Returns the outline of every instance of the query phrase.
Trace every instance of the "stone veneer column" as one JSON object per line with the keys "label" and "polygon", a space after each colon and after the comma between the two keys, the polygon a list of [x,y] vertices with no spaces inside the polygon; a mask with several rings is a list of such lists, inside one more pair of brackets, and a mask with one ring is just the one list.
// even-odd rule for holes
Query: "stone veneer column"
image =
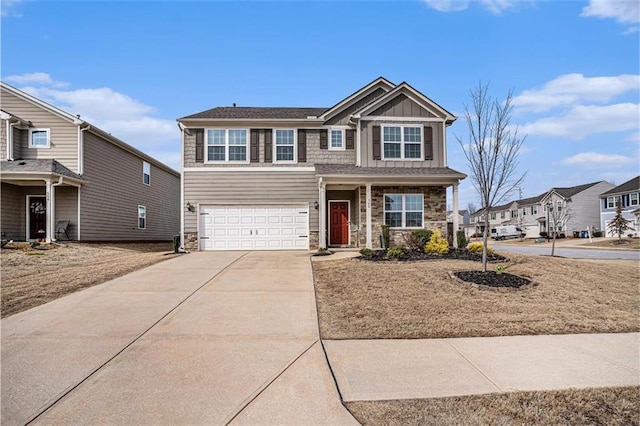
{"label": "stone veneer column", "polygon": [[366,248],[372,249],[372,218],[371,187],[371,183],[367,183],[366,186]]}
{"label": "stone veneer column", "polygon": [[458,248],[457,234],[458,230],[459,223],[458,204],[458,183],[454,183],[453,186],[453,225],[453,234],[454,234],[452,239],[454,248]]}

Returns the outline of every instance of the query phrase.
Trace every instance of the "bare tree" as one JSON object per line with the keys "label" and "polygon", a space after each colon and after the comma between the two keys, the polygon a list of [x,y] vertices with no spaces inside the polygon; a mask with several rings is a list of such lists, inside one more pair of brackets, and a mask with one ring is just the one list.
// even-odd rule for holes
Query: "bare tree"
{"label": "bare tree", "polygon": [[464,115],[468,129],[468,139],[464,140],[456,135],[465,155],[471,170],[471,180],[480,197],[484,214],[483,250],[482,263],[483,272],[487,271],[487,243],[489,227],[489,215],[492,207],[504,200],[523,182],[525,174],[517,175],[518,155],[526,136],[522,137],[518,136],[518,128],[511,125],[511,120],[513,93],[509,91],[504,103],[490,96],[488,92],[488,86],[479,82],[477,88],[470,90],[471,105],[464,105]]}
{"label": "bare tree", "polygon": [[607,226],[607,230],[613,234],[617,234],[619,239],[619,243],[623,242],[622,241],[622,235],[625,230],[629,230],[634,229],[628,225],[633,221],[627,219],[623,217],[622,212],[622,197],[618,197],[617,201],[616,209],[616,213],[615,217],[611,220]]}
{"label": "bare tree", "polygon": [[474,213],[478,210],[474,202],[468,202],[466,208],[469,214],[473,214]]}
{"label": "bare tree", "polygon": [[546,204],[547,215],[548,219],[547,226],[547,235],[552,238],[551,256],[555,256],[555,245],[556,239],[560,234],[565,233],[566,236],[568,222],[571,217],[571,209],[564,203],[558,205],[558,200],[554,203],[553,197],[550,202]]}

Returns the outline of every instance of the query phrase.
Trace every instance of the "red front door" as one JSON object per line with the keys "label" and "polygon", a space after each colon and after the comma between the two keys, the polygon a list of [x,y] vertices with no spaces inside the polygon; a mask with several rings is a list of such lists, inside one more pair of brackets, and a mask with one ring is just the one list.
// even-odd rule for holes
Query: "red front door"
{"label": "red front door", "polygon": [[28,239],[41,239],[46,237],[46,197],[29,197],[29,232]]}
{"label": "red front door", "polygon": [[330,226],[329,245],[348,245],[349,241],[349,222],[348,202],[330,202]]}

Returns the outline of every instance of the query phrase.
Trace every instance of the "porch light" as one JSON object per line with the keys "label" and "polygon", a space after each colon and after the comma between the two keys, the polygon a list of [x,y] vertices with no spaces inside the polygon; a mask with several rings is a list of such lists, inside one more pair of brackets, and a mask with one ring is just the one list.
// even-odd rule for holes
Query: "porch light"
{"label": "porch light", "polygon": [[191,212],[195,212],[196,209],[194,205],[193,205],[189,202],[187,202],[186,206],[188,211]]}
{"label": "porch light", "polygon": [[314,201],[314,207],[317,211],[319,208],[319,203],[318,201]]}

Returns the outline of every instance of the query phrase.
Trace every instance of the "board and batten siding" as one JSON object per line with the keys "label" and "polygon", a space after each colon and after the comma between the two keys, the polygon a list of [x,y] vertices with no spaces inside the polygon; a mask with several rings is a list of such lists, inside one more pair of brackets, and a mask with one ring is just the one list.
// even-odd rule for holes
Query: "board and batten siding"
{"label": "board and batten siding", "polygon": [[[151,164],[150,186],[143,185],[143,159],[112,144],[89,132],[85,132],[84,141],[84,183],[81,190],[81,241],[114,241],[169,240],[179,232],[180,177]],[[138,229],[138,204],[146,207],[147,218],[146,229]]]}
{"label": "board and batten siding", "polygon": [[279,171],[239,171],[207,169],[206,171],[184,171],[183,175],[184,183],[184,207],[185,232],[197,232],[197,211],[189,212],[185,204],[198,205],[262,205],[267,204],[308,205],[310,217],[309,231],[318,231],[318,211],[314,207],[314,202],[318,200],[318,190],[315,172],[311,170]]}
{"label": "board and batten siding", "polygon": [[[365,121],[361,123],[361,165],[364,167],[398,167],[402,168],[421,167],[444,167],[443,125],[445,125],[441,122],[406,122],[398,121],[388,122],[375,120],[377,121]],[[408,125],[429,126],[433,128],[433,160],[373,160],[373,148],[372,131],[373,126],[380,126],[383,125]],[[381,153],[383,153],[383,143],[381,139],[380,145]],[[423,144],[422,153],[424,159],[424,146]]]}
{"label": "board and batten siding", "polygon": [[19,98],[7,91],[2,90],[2,110],[31,122],[34,128],[46,128],[50,130],[50,148],[28,148],[28,130],[21,131],[19,149],[14,149],[14,158],[31,159],[55,159],[69,169],[78,173],[78,126],[32,103]]}
{"label": "board and batten siding", "polygon": [[379,98],[387,93],[383,88],[378,88],[368,95],[359,100],[342,111],[335,116],[328,120],[325,124],[330,125],[347,125],[349,121],[350,116],[357,111],[370,104]]}
{"label": "board and batten siding", "polygon": [[[71,240],[77,240],[78,238],[77,232],[78,228],[78,209],[77,205],[78,193],[78,188],[67,186],[57,186],[55,189],[55,224],[60,221],[69,221],[70,223],[67,229],[67,232]],[[66,235],[57,236],[52,234],[53,237],[58,238],[62,240],[66,240]],[[55,233],[55,228],[52,232]]]}
{"label": "board and batten siding", "polygon": [[385,104],[373,111],[368,115],[375,116],[408,117],[417,117],[432,118],[436,117],[434,114],[428,111],[409,98],[405,94],[400,94]]}

